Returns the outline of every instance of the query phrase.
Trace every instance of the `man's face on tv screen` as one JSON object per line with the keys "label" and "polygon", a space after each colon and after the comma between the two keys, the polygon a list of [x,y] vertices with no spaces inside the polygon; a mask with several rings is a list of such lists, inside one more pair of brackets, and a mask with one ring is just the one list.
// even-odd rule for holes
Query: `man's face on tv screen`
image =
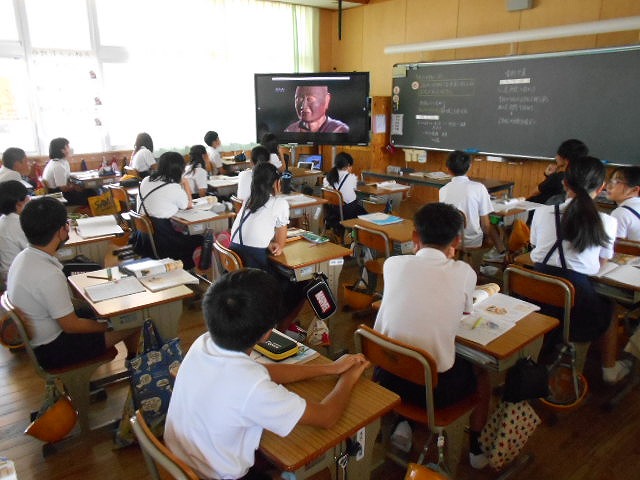
{"label": "man's face on tv screen", "polygon": [[297,87],[295,95],[295,104],[296,112],[301,121],[310,123],[319,120],[324,116],[329,105],[330,95],[326,86],[311,86],[307,87]]}

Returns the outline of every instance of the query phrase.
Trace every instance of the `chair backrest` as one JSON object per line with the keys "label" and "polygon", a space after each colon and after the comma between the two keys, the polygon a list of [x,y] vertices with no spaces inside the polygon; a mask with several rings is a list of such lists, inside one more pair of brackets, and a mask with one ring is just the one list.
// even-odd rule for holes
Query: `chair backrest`
{"label": "chair backrest", "polygon": [[376,251],[381,254],[383,254],[386,259],[391,255],[391,243],[386,233],[382,231],[372,229],[359,225],[354,225],[355,235],[355,239],[358,243]]}
{"label": "chair backrest", "polygon": [[426,466],[419,464],[413,463],[409,463],[406,474],[403,480],[445,480],[449,479],[449,477],[437,472]]}
{"label": "chair backrest", "polygon": [[114,202],[118,207],[120,212],[127,212],[130,210],[129,201],[129,196],[126,190],[121,187],[111,186],[110,189],[112,197]]}
{"label": "chair backrest", "polygon": [[425,387],[426,406],[428,422],[431,426],[436,425],[434,407],[433,390],[437,385],[438,379],[437,366],[435,360],[427,351],[391,338],[361,323],[354,335],[356,350],[361,353],[373,364],[380,367],[390,373],[404,379]]}
{"label": "chair backrest", "polygon": [[28,356],[31,362],[39,375],[46,380],[48,379],[48,374],[40,365],[29,341],[30,337],[27,331],[28,322],[21,311],[12,304],[8,297],[8,293],[4,292],[0,298],[0,302],[2,306],[13,321],[21,339]]}
{"label": "chair backrest", "polygon": [[147,234],[153,254],[154,258],[159,258],[159,257],[155,241],[155,230],[151,221],[147,215],[140,214],[132,210],[128,212],[131,219],[133,219],[133,226],[136,231]]}
{"label": "chair backrest", "polygon": [[240,210],[243,204],[243,200],[238,197],[234,195],[231,195],[230,199],[235,213],[239,213]]}
{"label": "chair backrest", "polygon": [[140,446],[148,468],[153,480],[162,480],[158,469],[158,465],[169,473],[174,479],[181,480],[197,480],[198,476],[192,469],[177,457],[160,441],[155,436],[149,428],[139,409],[130,419],[131,426]]}
{"label": "chair backrest", "polygon": [[640,256],[640,242],[625,239],[617,238],[614,244],[614,250],[616,253],[620,253],[629,255]]}
{"label": "chair backrest", "polygon": [[220,263],[227,272],[231,272],[243,268],[243,261],[237,253],[230,249],[225,247],[216,240],[214,243],[214,248],[218,256]]}
{"label": "chair backrest", "polygon": [[322,187],[322,197],[328,201],[328,204],[337,207],[339,212],[340,217],[340,221],[344,221],[343,206],[343,198],[341,193],[337,190],[333,188],[329,187]]}
{"label": "chair backrest", "polygon": [[542,303],[563,309],[563,337],[566,343],[569,339],[570,315],[574,305],[575,291],[573,284],[567,279],[543,273],[517,265],[511,265],[505,269],[503,276],[503,288],[505,295],[514,294],[536,303]]}

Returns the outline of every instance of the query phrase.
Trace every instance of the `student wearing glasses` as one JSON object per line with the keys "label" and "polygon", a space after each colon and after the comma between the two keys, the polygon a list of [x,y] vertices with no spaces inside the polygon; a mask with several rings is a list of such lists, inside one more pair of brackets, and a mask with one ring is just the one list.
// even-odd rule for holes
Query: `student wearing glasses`
{"label": "student wearing glasses", "polygon": [[609,199],[615,201],[619,206],[611,212],[611,215],[618,220],[617,237],[634,241],[640,241],[640,166],[628,166],[626,167],[620,167],[614,170],[606,184],[606,191]]}

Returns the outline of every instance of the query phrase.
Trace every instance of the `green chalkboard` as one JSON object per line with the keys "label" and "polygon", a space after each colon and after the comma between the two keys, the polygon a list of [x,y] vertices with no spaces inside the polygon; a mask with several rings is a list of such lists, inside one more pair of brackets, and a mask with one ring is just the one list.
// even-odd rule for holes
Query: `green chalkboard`
{"label": "green chalkboard", "polygon": [[393,71],[391,141],[395,146],[444,150],[462,149],[472,152],[512,157],[553,158],[559,143],[570,138],[578,138],[589,146],[591,154],[614,164],[640,164],[640,46],[471,60],[395,65]]}

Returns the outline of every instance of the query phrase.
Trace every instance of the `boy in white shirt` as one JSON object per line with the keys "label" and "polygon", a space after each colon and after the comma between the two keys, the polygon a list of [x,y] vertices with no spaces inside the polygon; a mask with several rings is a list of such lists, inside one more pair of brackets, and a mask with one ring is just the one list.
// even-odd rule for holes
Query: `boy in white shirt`
{"label": "boy in white shirt", "polygon": [[28,246],[28,242],[20,224],[20,215],[24,207],[30,199],[26,188],[21,181],[11,180],[0,183],[0,225],[0,288],[6,289],[6,279],[9,268],[15,257],[24,249]]}
{"label": "boy in white shirt", "polygon": [[[210,287],[202,302],[208,332],[196,339],[183,361],[176,379],[167,416],[164,439],[171,451],[194,469],[200,478],[248,478],[256,472],[251,470],[264,428],[285,437],[298,423],[328,428],[335,424],[348,404],[351,390],[369,364],[362,355],[347,355],[332,363],[319,365],[279,364],[261,364],[248,357],[254,344],[268,338],[282,305],[282,295],[276,280],[266,272],[255,269],[241,269],[225,275]],[[339,375],[335,388],[320,402],[305,400],[281,385],[321,375]]]}
{"label": "boy in white shirt", "polygon": [[204,137],[205,146],[209,159],[206,166],[208,172],[213,175],[219,174],[223,166],[222,159],[218,149],[221,144],[218,133],[214,131],[208,131]]}
{"label": "boy in white shirt", "polygon": [[499,233],[490,221],[489,215],[493,210],[488,191],[482,183],[471,181],[466,175],[471,165],[471,155],[461,151],[452,151],[447,160],[447,168],[454,177],[451,182],[439,189],[439,201],[453,205],[466,216],[466,226],[464,230],[464,247],[481,247],[483,243],[483,238],[485,234],[489,236],[493,243],[493,248],[484,255],[483,260],[488,261],[503,262],[506,250]]}

